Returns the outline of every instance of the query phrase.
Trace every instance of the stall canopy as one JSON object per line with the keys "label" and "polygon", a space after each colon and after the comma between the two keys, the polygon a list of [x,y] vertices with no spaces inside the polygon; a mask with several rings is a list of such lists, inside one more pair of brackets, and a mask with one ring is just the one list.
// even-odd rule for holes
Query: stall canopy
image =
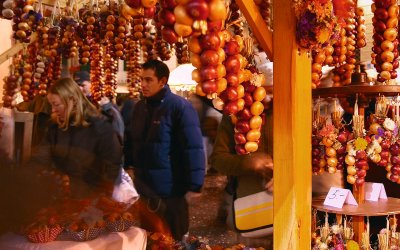
{"label": "stall canopy", "polygon": [[197,84],[196,82],[192,80],[192,71],[196,68],[191,64],[183,64],[174,69],[170,74],[169,81],[168,79],[168,83],[170,86],[183,85],[191,85],[195,86]]}

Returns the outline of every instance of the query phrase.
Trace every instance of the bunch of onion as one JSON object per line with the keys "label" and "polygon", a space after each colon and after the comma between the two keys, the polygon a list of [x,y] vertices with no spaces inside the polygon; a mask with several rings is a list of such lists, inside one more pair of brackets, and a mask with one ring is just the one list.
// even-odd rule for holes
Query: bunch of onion
{"label": "bunch of onion", "polygon": [[48,62],[46,52],[46,46],[48,49],[49,37],[49,33],[48,35],[49,27],[45,26],[44,22],[41,22],[37,30],[38,35],[41,42],[41,43],[38,44],[38,51],[37,55],[36,66],[34,74],[34,83],[37,88],[38,94],[43,96],[47,94],[47,90],[48,84],[50,80],[47,73],[48,66]]}
{"label": "bunch of onion", "polygon": [[[161,59],[161,60],[166,61],[170,59],[172,55],[170,41],[166,40],[164,37],[163,32],[164,34],[164,29],[161,21],[159,21],[159,14],[154,17],[156,33],[155,36],[154,47],[156,55]],[[175,39],[174,42],[176,42]]]}
{"label": "bunch of onion", "polygon": [[396,0],[377,0],[370,6],[374,15],[372,20],[374,29],[373,42],[373,48],[372,61],[378,73],[377,81],[382,83],[392,79],[396,79],[397,75],[396,69],[400,66],[397,60],[398,56],[398,22],[399,8]]}
{"label": "bunch of onion", "polygon": [[[229,115],[233,115],[242,110],[243,110],[245,102],[243,98],[245,93],[244,87],[241,84],[244,82],[249,81],[253,74],[248,70],[244,70],[248,63],[246,58],[241,55],[240,52],[243,48],[243,41],[241,37],[236,35],[229,41],[225,43],[224,50],[227,56],[223,63],[225,67],[226,74],[225,78],[227,83],[226,89],[219,93],[218,96],[219,100],[221,100],[223,104],[222,109],[224,113]],[[221,108],[217,106],[216,108]]]}
{"label": "bunch of onion", "polygon": [[159,34],[157,36],[162,35],[156,39],[161,40],[161,38],[169,44],[173,44],[177,42],[178,40],[178,36],[174,29],[174,26],[176,22],[176,18],[174,13],[174,9],[177,5],[177,1],[175,0],[160,0],[160,4],[158,12],[157,10],[158,15],[155,16],[156,27]]}
{"label": "bunch of onion", "polygon": [[128,73],[127,82],[129,87],[129,91],[131,95],[131,96],[135,96],[139,91],[140,87],[141,73],[141,48],[140,41],[134,40],[133,40],[131,36],[128,40],[128,55],[129,55],[127,63]]}
{"label": "bunch of onion", "polygon": [[114,45],[115,55],[119,58],[123,60],[126,59],[125,55],[126,51],[125,49],[126,45],[126,41],[128,33],[128,23],[127,19],[122,16],[119,16],[117,20],[118,25],[117,30],[118,33],[114,39]]}
{"label": "bunch of onion", "polygon": [[3,88],[3,95],[2,99],[3,103],[3,107],[8,108],[13,108],[15,105],[15,94],[17,93],[18,87],[18,73],[16,74],[10,71],[10,75],[5,77],[3,80],[4,81]]}
{"label": "bunch of onion", "polygon": [[321,138],[317,133],[313,133],[312,138],[312,170],[313,174],[320,174],[324,172],[326,164],[326,161],[324,157],[323,151],[324,147],[321,143]]}
{"label": "bunch of onion", "polygon": [[228,17],[226,21],[227,26],[232,27],[233,33],[236,35],[243,36],[244,29],[243,27],[243,23],[241,19],[243,19],[243,17],[240,11],[239,7],[235,1],[232,1],[229,6],[229,10]]}
{"label": "bunch of onion", "polygon": [[157,57],[157,53],[154,47],[156,43],[155,40],[156,33],[155,32],[155,26],[151,23],[153,22],[147,22],[145,25],[144,37],[145,38],[141,39],[141,44],[143,52],[143,61],[147,61],[151,59],[156,59]]}
{"label": "bunch of onion", "polygon": [[367,153],[372,162],[373,162],[379,166],[386,169],[387,173],[387,177],[390,181],[395,182],[400,184],[400,144],[398,140],[398,133],[394,130],[397,130],[397,126],[393,120],[387,117],[380,117],[375,115],[373,120],[369,128],[368,134],[371,134],[372,139],[372,143],[368,146]]}
{"label": "bunch of onion", "polygon": [[[251,81],[246,81],[237,87],[238,92],[244,91],[238,95],[244,95],[237,101],[237,105],[240,110],[234,115],[232,115],[234,124],[234,128],[235,150],[237,154],[246,154],[257,151],[259,142],[261,135],[261,127],[263,123],[263,116],[264,106],[262,102],[266,96],[266,92],[264,87],[255,85],[255,83]],[[257,71],[252,74],[261,76]]]}
{"label": "bunch of onion", "polygon": [[[347,144],[346,148],[347,154],[345,158],[345,162],[347,165],[347,182],[350,184],[362,185],[365,181],[366,172],[369,168],[368,157],[365,149],[357,149],[355,144],[358,138],[354,140],[350,140]],[[369,136],[365,136],[363,139],[370,142],[371,140]]]}
{"label": "bunch of onion", "polygon": [[61,34],[60,33],[61,39],[61,52],[64,57],[69,58],[73,58],[77,56],[78,52],[78,44],[76,36],[76,30],[79,25],[79,23],[71,16],[63,16],[60,22]]}
{"label": "bunch of onion", "polygon": [[[156,9],[157,0],[125,0],[125,4],[131,8],[136,10],[140,10],[144,16],[144,17],[148,18],[152,18],[154,16]],[[136,15],[132,15],[130,16],[134,16]]]}
{"label": "bunch of onion", "polygon": [[341,82],[343,85],[347,85],[351,84],[351,76],[355,67],[356,59],[355,60],[356,40],[356,34],[357,34],[355,14],[353,13],[352,13],[349,18],[346,19],[346,24],[344,28],[346,31],[347,42],[346,45],[346,63],[339,69],[341,73]]}
{"label": "bunch of onion", "polygon": [[322,76],[322,67],[325,61],[326,57],[326,52],[325,48],[320,48],[322,49],[314,50],[312,52],[312,68],[311,66],[312,74],[312,89],[318,88],[320,86],[321,82],[320,80]]}
{"label": "bunch of onion", "polygon": [[35,66],[37,55],[37,44],[31,44],[27,47],[26,54],[26,55],[24,59],[24,63],[22,77],[21,95],[23,96],[23,100],[26,101],[32,100],[34,96],[34,91],[35,89],[33,76],[34,74]]}
{"label": "bunch of onion", "polygon": [[32,27],[28,24],[28,20],[27,16],[29,12],[34,10],[33,6],[34,2],[35,1],[29,0],[22,0],[18,1],[14,1],[14,9],[12,10],[14,13],[13,20],[13,24],[12,28],[14,32],[13,38],[22,42],[29,42],[30,39],[29,39],[32,32]]}
{"label": "bunch of onion", "polygon": [[272,7],[272,0],[254,0],[255,4],[257,5],[261,15],[266,23],[269,29],[272,30],[272,17],[273,19],[272,12],[273,14]]}
{"label": "bunch of onion", "polygon": [[329,65],[331,66],[335,66],[335,68],[333,71],[333,85],[336,86],[343,86],[342,81],[345,79],[342,79],[344,75],[344,68],[339,67],[341,66],[346,62],[347,42],[346,31],[344,28],[340,28],[339,34],[339,38],[332,45],[333,49],[333,53],[331,54],[333,59],[331,64]]}
{"label": "bunch of onion", "polygon": [[116,95],[117,81],[116,75],[118,70],[118,61],[112,57],[112,46],[108,45],[105,47],[106,53],[104,59],[104,70],[105,78],[103,87],[102,91],[101,91],[103,95],[111,98],[115,96]]}
{"label": "bunch of onion", "polygon": [[365,23],[364,12],[363,8],[359,7],[356,10],[356,31],[357,29],[356,36],[356,44],[358,49],[362,48],[366,46],[366,27]]}
{"label": "bunch of onion", "polygon": [[80,48],[80,60],[82,64],[86,64],[89,63],[90,59],[90,48],[91,44],[96,42],[100,42],[100,37],[99,32],[95,32],[99,30],[100,30],[100,21],[98,15],[98,13],[94,11],[84,9],[80,15],[81,19],[81,23],[80,25],[81,29],[82,45]]}
{"label": "bunch of onion", "polygon": [[91,46],[90,55],[91,53],[90,64],[90,75],[91,87],[91,91],[93,98],[94,101],[99,101],[103,95],[102,90],[103,90],[104,80],[104,57],[105,55],[104,48],[101,44],[97,43],[93,43]]}
{"label": "bunch of onion", "polygon": [[190,59],[189,56],[188,43],[188,39],[186,38],[181,42],[179,41],[175,43],[175,54],[177,58],[178,64],[182,64],[189,63]]}
{"label": "bunch of onion", "polygon": [[[230,39],[230,33],[226,30],[222,31],[216,32],[208,32],[207,34],[198,37],[192,36],[189,41],[190,58],[192,65],[197,68],[192,73],[192,79],[198,83],[196,87],[196,93],[202,96],[206,96],[210,99],[215,98],[220,93],[226,89],[227,85],[227,81],[225,77],[227,73],[223,63],[226,57],[226,54],[223,48],[227,40]],[[236,54],[239,54],[239,47],[237,46]]]}
{"label": "bunch of onion", "polygon": [[13,10],[15,5],[15,2],[12,0],[0,0],[0,17],[3,18],[11,20],[13,18],[14,14]]}
{"label": "bunch of onion", "polygon": [[53,82],[61,78],[61,55],[58,51],[60,45],[59,40],[60,42],[60,28],[56,26],[52,26],[54,27],[49,28],[47,34],[48,32],[48,42],[49,46],[46,46],[44,55],[46,56],[48,64],[47,71],[47,75],[48,79],[50,79],[49,83]]}

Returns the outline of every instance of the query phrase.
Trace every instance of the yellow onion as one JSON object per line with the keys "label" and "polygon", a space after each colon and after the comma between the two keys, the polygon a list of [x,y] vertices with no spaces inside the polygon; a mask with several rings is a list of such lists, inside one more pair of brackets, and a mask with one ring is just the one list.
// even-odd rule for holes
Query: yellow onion
{"label": "yellow onion", "polygon": [[245,146],[245,150],[248,152],[253,152],[257,151],[258,147],[258,144],[255,142],[248,141],[250,142],[246,142]]}
{"label": "yellow onion", "polygon": [[179,4],[179,5],[176,6],[174,10],[174,13],[176,20],[175,26],[177,23],[185,25],[190,26],[192,25],[194,20],[187,14],[186,10],[184,5]]}
{"label": "yellow onion", "polygon": [[190,36],[192,34],[192,30],[191,26],[178,23],[175,23],[174,28],[175,32],[180,36],[185,37]]}
{"label": "yellow onion", "polygon": [[227,87],[227,80],[225,78],[221,78],[217,80],[217,91],[216,91],[218,94],[225,90]]}
{"label": "yellow onion", "polygon": [[209,3],[209,7],[210,11],[208,19],[212,21],[225,20],[227,17],[227,9],[225,5],[225,1],[221,0],[211,0]]}

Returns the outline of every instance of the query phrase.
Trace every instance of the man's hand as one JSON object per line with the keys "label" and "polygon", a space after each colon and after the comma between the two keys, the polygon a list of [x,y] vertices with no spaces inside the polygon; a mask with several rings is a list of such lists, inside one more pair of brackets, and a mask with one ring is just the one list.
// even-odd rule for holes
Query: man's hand
{"label": "man's hand", "polygon": [[246,156],[246,158],[243,162],[243,163],[242,167],[245,169],[255,173],[261,176],[268,181],[272,178],[273,172],[273,163],[272,159],[268,154],[259,152],[255,152],[257,153],[251,153],[250,155]]}
{"label": "man's hand", "polygon": [[133,182],[134,179],[134,172],[133,168],[129,168],[125,169],[125,171],[131,178]]}
{"label": "man's hand", "polygon": [[273,178],[271,178],[265,185],[264,189],[265,187],[265,191],[266,190],[271,193],[273,193]]}
{"label": "man's hand", "polygon": [[186,202],[189,204],[195,199],[199,199],[197,198],[201,197],[202,194],[197,192],[188,191],[185,195]]}

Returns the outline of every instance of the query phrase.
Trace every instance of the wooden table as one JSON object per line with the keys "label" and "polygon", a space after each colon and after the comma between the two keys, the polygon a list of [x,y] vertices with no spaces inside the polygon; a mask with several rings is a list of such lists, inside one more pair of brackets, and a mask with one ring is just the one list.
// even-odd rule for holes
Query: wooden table
{"label": "wooden table", "polygon": [[323,204],[326,197],[319,197],[312,200],[312,207],[320,211],[331,213],[347,215],[356,216],[384,216],[394,214],[400,214],[400,199],[388,197],[388,200],[380,199],[376,202],[366,200],[357,206],[345,204],[344,203],[343,208],[336,208],[331,206],[327,206]]}

